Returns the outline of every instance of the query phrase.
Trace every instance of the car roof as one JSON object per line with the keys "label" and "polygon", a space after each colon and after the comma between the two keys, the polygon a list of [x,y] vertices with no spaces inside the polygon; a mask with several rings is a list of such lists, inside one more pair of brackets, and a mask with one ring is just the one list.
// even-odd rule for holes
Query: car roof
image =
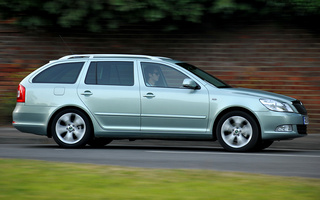
{"label": "car roof", "polygon": [[142,55],[124,54],[77,54],[73,55],[68,55],[60,58],[59,60],[77,59],[81,59],[86,58],[88,59],[93,58],[125,58],[142,59],[148,59],[152,60],[165,61],[172,60],[171,58],[165,57],[156,56]]}

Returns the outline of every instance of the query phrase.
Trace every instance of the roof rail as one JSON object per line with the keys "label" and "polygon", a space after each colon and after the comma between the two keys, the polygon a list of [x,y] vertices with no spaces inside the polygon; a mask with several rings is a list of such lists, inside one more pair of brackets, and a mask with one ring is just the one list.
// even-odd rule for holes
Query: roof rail
{"label": "roof rail", "polygon": [[59,60],[73,59],[84,58],[139,58],[137,59],[141,58],[145,59],[158,60],[170,59],[171,61],[171,58],[163,57],[154,56],[142,55],[123,54],[122,54],[78,54],[74,55],[68,55],[60,58]]}

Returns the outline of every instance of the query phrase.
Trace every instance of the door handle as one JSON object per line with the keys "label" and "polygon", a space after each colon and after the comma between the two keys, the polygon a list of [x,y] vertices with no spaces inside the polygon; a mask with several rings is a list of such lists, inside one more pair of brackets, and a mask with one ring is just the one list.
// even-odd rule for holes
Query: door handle
{"label": "door handle", "polygon": [[94,94],[91,92],[92,91],[87,90],[82,93],[80,94],[82,95],[89,96]]}
{"label": "door handle", "polygon": [[147,93],[147,94],[142,97],[151,98],[155,97],[155,96],[153,93],[149,92]]}

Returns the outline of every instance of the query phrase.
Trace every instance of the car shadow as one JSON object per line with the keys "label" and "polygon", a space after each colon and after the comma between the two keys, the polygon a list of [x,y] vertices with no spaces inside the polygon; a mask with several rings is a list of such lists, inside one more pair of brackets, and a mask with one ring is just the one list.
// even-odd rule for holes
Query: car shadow
{"label": "car shadow", "polygon": [[[102,147],[92,147],[88,145],[84,147],[80,148],[62,148],[55,144],[37,144],[31,145],[31,144],[24,147],[28,148],[51,149],[72,150],[76,149],[83,150],[133,150],[156,151],[174,151],[207,152],[215,152],[236,153],[234,152],[230,152],[226,150],[219,146],[171,146],[165,145],[167,146],[161,145],[137,145],[131,144],[133,145],[115,144],[114,145],[110,144]],[[302,152],[305,150],[299,149],[277,149],[270,147],[270,149],[265,149],[260,151],[240,152],[238,153],[248,153],[246,154],[255,153],[266,153],[270,154],[289,153],[293,153]]]}

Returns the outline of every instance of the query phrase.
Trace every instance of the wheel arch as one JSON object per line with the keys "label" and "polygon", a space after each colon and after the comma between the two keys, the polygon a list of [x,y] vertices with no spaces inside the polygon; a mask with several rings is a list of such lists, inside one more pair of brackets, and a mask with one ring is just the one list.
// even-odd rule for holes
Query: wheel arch
{"label": "wheel arch", "polygon": [[91,126],[92,134],[91,132],[92,136],[91,137],[93,136],[94,132],[94,128],[92,120],[88,113],[83,109],[80,108],[75,106],[68,106],[60,108],[54,112],[50,118],[50,119],[47,126],[47,137],[52,138],[51,125],[52,127],[53,120],[58,113],[64,110],[69,109],[73,109],[77,110],[81,112],[88,117],[90,124],[90,128]]}
{"label": "wheel arch", "polygon": [[253,113],[253,112],[245,108],[241,107],[231,107],[229,108],[228,108],[219,113],[215,120],[214,121],[212,129],[212,135],[214,140],[218,140],[217,139],[216,131],[219,120],[226,114],[233,111],[240,111],[244,112],[248,114],[254,119],[257,124],[259,132],[259,139],[261,139],[261,126],[258,119],[257,118]]}

